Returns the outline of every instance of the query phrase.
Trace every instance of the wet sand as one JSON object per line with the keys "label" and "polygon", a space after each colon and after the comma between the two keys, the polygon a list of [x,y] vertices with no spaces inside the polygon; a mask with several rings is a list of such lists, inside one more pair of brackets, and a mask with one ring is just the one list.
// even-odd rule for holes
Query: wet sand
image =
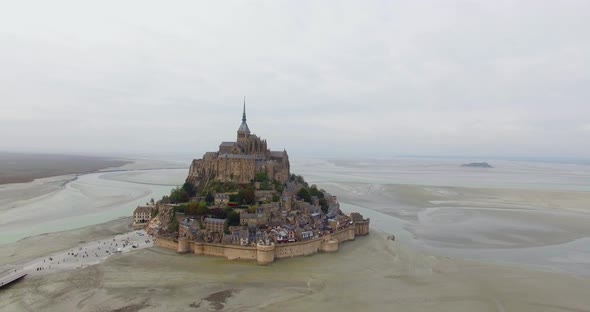
{"label": "wet sand", "polygon": [[370,235],[342,245],[337,254],[320,254],[308,257],[280,260],[267,267],[259,266],[252,262],[227,261],[221,258],[178,255],[174,252],[154,247],[111,258],[97,265],[69,272],[28,278],[0,292],[1,311],[45,310],[50,311],[205,311],[300,311],[304,310],[383,311],[588,311],[590,300],[586,293],[590,286],[590,280],[566,275],[531,271],[515,268],[431,256],[414,252],[398,243],[387,240],[382,234],[374,232]]}
{"label": "wet sand", "polygon": [[384,213],[372,224],[389,233],[397,235],[402,242],[429,253],[457,258],[509,264],[550,271],[566,272],[578,275],[590,276],[590,212],[590,192],[570,191],[520,190],[497,188],[475,188],[408,185],[387,185],[337,182],[326,185],[326,189],[339,196],[340,201]]}
{"label": "wet sand", "polygon": [[57,252],[52,252],[36,259],[23,261],[2,266],[0,266],[0,273],[5,272],[26,273],[28,277],[37,277],[42,275],[66,272],[95,265],[111,257],[116,257],[126,253],[153,246],[153,238],[147,234],[143,229],[138,231],[133,231],[89,242],[80,242],[80,244],[68,249]]}
{"label": "wet sand", "polygon": [[30,182],[36,179],[63,175],[89,173],[102,169],[121,166],[134,162],[130,160],[120,160],[109,158],[72,155],[43,154],[7,153],[3,151],[0,155],[0,184]]}
{"label": "wet sand", "polygon": [[448,247],[477,248],[525,248],[561,244],[590,236],[590,192],[526,190],[518,190],[495,188],[475,188],[408,185],[383,185],[348,183],[329,184],[326,188],[339,196],[340,201],[370,208],[407,221],[407,229],[420,239],[441,243]]}
{"label": "wet sand", "polygon": [[26,238],[14,243],[0,245],[0,271],[9,264],[16,267],[25,260],[48,256],[53,253],[59,252],[92,241],[111,238],[113,236],[128,232],[132,230],[129,225],[132,221],[131,217],[121,218],[101,224],[89,226],[77,229],[39,235]]}
{"label": "wet sand", "polygon": [[[360,211],[371,218],[372,229],[380,229],[387,233],[374,232],[369,236],[341,245],[339,252],[278,261],[267,267],[261,267],[252,262],[229,261],[219,258],[179,255],[174,252],[154,247],[111,257],[95,265],[71,271],[33,276],[0,291],[0,311],[163,311],[277,311],[326,310],[357,311],[590,311],[590,269],[590,227],[590,193],[577,190],[583,189],[585,176],[576,174],[575,179],[566,174],[561,180],[555,180],[555,190],[539,189],[552,182],[553,172],[545,173],[543,183],[530,190],[523,187],[538,179],[537,169],[519,181],[519,189],[502,188],[505,182],[521,176],[521,172],[495,173],[480,173],[483,182],[500,185],[494,188],[475,184],[471,187],[389,184],[380,181],[392,180],[390,176],[381,176],[379,181],[371,181],[373,173],[362,173],[363,184],[348,173],[359,175],[358,170],[338,168],[318,181],[310,180],[338,196],[345,209]],[[0,246],[0,265],[9,266],[27,259],[42,257],[92,241],[128,231],[127,221],[120,220],[75,230],[37,236]],[[86,194],[95,194],[99,199],[113,196],[114,192],[102,192],[100,187],[129,187],[128,193],[135,193],[138,185],[165,185],[177,180],[175,172],[151,172],[102,173],[97,180],[82,179],[74,184]],[[432,175],[444,183],[453,182],[455,175]],[[387,234],[396,234],[396,243],[385,239]],[[428,179],[411,171],[407,177],[419,176],[425,183]],[[567,272],[571,274],[536,271],[532,269]],[[475,179],[470,172],[462,183]],[[100,209],[108,209],[112,204],[104,204]]]}
{"label": "wet sand", "polygon": [[[145,204],[152,198],[157,199],[166,194],[177,185],[181,184],[186,173],[186,169],[170,169],[168,170],[149,170],[114,172],[102,172],[78,176],[73,180],[64,179],[53,182],[40,182],[48,179],[39,179],[34,182],[25,184],[9,184],[0,186],[0,227],[2,231],[0,238],[0,244],[12,243],[26,237],[77,228],[94,224],[100,224],[124,216],[130,216],[137,205]],[[146,178],[159,174],[162,178],[158,184]],[[125,176],[133,176],[138,182],[123,181]],[[41,189],[48,190],[45,194],[38,196]],[[146,177],[143,183],[141,177]]]}

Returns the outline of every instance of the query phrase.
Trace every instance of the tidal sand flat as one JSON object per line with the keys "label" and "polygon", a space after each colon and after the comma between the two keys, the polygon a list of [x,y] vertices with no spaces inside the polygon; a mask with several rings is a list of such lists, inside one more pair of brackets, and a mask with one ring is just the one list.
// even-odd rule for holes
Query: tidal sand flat
{"label": "tidal sand flat", "polygon": [[[325,310],[412,311],[589,311],[590,243],[588,239],[588,193],[583,189],[589,175],[584,171],[554,168],[521,168],[514,164],[508,170],[495,163],[501,171],[453,174],[454,166],[413,163],[407,166],[380,167],[372,163],[347,165],[322,162],[293,169],[299,173],[311,172],[314,178],[310,181],[338,196],[344,211],[358,211],[371,219],[372,235],[342,245],[337,254],[322,254],[278,261],[267,267],[261,267],[252,262],[229,261],[225,259],[184,255],[154,247],[111,257],[93,266],[73,270],[33,276],[0,291],[0,311],[68,311],[72,310],[91,311],[277,311]],[[5,268],[43,257],[128,231],[129,218],[103,223],[94,217],[104,211],[105,222],[120,215],[130,215],[134,207],[132,197],[144,201],[181,183],[186,169],[97,173],[78,178],[61,196],[53,193],[21,202],[16,201],[3,206],[7,211],[17,212],[13,208],[24,208],[21,217],[40,212],[67,216],[73,209],[89,224],[101,224],[70,230],[71,222],[60,224],[48,234],[35,235],[35,225],[56,221],[42,217],[29,225],[27,218],[16,220],[9,225],[31,232],[32,237],[0,245],[0,262]],[[519,187],[509,188],[505,182],[516,176]],[[396,236],[395,243],[384,238],[390,233]],[[79,198],[97,198],[90,201]]]}
{"label": "tidal sand flat", "polygon": [[[57,186],[52,182],[47,194],[40,195],[35,191],[39,180],[29,183],[22,189],[22,193],[30,194],[21,199],[10,195],[12,189],[21,188],[19,184],[6,185],[4,189],[0,194],[7,194],[7,198],[0,203],[0,227],[2,231],[0,238],[0,244],[15,242],[23,238],[45,233],[49,233],[78,228],[90,225],[103,223],[121,217],[130,216],[137,205],[144,204],[152,198],[158,199],[163,195],[169,193],[171,189],[182,183],[182,176],[186,173],[186,169],[170,169],[166,170],[149,170],[114,172],[101,172],[82,175],[71,181],[65,181],[63,185]],[[157,173],[161,178],[158,184],[147,178]],[[141,176],[147,176],[142,181]]]}
{"label": "tidal sand flat", "polygon": [[43,154],[8,153],[3,151],[0,155],[0,184],[32,182],[34,179],[73,174],[88,173],[107,168],[121,166],[134,162],[130,160],[113,159],[111,158],[73,155]]}
{"label": "tidal sand flat", "polygon": [[229,261],[221,258],[181,255],[155,247],[113,257],[97,265],[69,272],[45,275],[27,279],[0,292],[1,311],[47,310],[52,311],[263,311],[339,310],[344,311],[542,311],[586,311],[590,304],[587,292],[590,286],[590,280],[562,274],[548,273],[439,257],[419,253],[386,239],[382,233],[374,232],[368,237],[363,237],[342,246],[337,254],[320,254],[308,257],[281,260],[263,268],[251,262]]}
{"label": "tidal sand flat", "polygon": [[358,210],[371,217],[372,227],[394,235],[401,241],[415,249],[442,256],[514,265],[543,270],[565,272],[577,275],[590,276],[590,204],[590,166],[567,164],[528,163],[505,161],[494,161],[494,168],[460,168],[457,159],[392,159],[394,160],[304,161],[297,170],[311,176],[310,182],[319,185],[338,197],[340,202],[351,210]]}
{"label": "tidal sand flat", "polygon": [[48,256],[53,253],[68,250],[84,243],[96,240],[109,239],[117,235],[131,231],[130,225],[132,221],[130,217],[124,217],[101,224],[84,227],[72,230],[49,233],[25,238],[13,243],[5,244],[0,245],[0,272],[4,269],[9,269],[20,268],[22,263],[27,260]]}
{"label": "tidal sand flat", "polygon": [[590,227],[589,192],[565,191],[524,190],[406,185],[382,185],[351,183],[335,183],[325,187],[331,192],[338,194],[341,202],[350,203],[356,207],[365,207],[381,213],[374,225],[381,230],[395,235],[403,242],[420,250],[439,255],[493,262],[526,265],[532,268],[553,271],[567,272],[578,275],[590,276]]}
{"label": "tidal sand flat", "polygon": [[153,246],[153,239],[142,230],[124,233],[89,242],[81,242],[73,247],[56,252],[51,252],[45,253],[45,256],[34,259],[11,264],[11,265],[0,266],[0,272],[5,272],[26,273],[28,278],[33,278],[41,275],[52,274],[79,269],[95,265],[105,260],[110,257]]}

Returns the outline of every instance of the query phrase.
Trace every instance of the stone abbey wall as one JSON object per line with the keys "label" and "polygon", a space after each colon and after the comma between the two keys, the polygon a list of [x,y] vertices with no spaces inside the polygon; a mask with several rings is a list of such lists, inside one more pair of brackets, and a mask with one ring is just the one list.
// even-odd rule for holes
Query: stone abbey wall
{"label": "stone abbey wall", "polygon": [[185,239],[181,239],[177,242],[169,239],[159,238],[155,240],[155,246],[174,250],[180,253],[192,253],[196,255],[217,256],[226,258],[230,260],[256,260],[258,264],[265,265],[271,263],[276,259],[310,255],[321,252],[337,252],[339,243],[355,239],[355,227],[350,227],[343,230],[324,237],[308,241],[267,246],[261,245],[254,247],[250,247],[194,242]]}
{"label": "stone abbey wall", "polygon": [[225,257],[230,260],[257,260],[257,249],[254,247],[247,247],[228,245],[215,244],[205,243],[191,242],[192,248],[191,252],[196,255],[217,256],[221,256]]}
{"label": "stone abbey wall", "polygon": [[202,159],[194,159],[190,166],[188,176],[186,181],[198,186],[202,182],[212,176],[216,181],[225,182],[229,181],[242,184],[249,183],[254,179],[257,172],[265,172],[269,178],[284,182],[288,180],[290,173],[288,159],[285,161],[280,161],[269,159],[256,160],[255,158],[239,158],[239,155],[234,157],[228,158],[221,156],[213,158],[209,157]]}
{"label": "stone abbey wall", "polygon": [[346,229],[332,234],[330,238],[336,239],[339,243],[342,242],[355,239],[355,229],[354,227],[350,227]]}
{"label": "stone abbey wall", "polygon": [[175,250],[177,250],[178,246],[178,242],[175,241],[171,239],[159,237],[155,239],[154,240],[154,244],[159,247]]}
{"label": "stone abbey wall", "polygon": [[280,244],[275,247],[275,259],[285,258],[299,256],[304,256],[314,254],[320,252],[321,250],[323,238],[313,240],[293,243],[284,244]]}

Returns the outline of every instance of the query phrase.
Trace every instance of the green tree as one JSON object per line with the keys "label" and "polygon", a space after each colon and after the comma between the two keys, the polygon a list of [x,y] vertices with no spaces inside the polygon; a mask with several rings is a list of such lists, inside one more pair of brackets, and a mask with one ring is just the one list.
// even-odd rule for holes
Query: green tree
{"label": "green tree", "polygon": [[188,215],[196,215],[197,213],[197,209],[199,205],[200,204],[195,202],[191,202],[189,203],[188,203],[185,209],[185,213]]}
{"label": "green tree", "polygon": [[169,230],[172,232],[178,232],[179,228],[179,224],[176,218],[176,212],[174,212],[170,215],[169,226]]}
{"label": "green tree", "polygon": [[183,204],[176,206],[174,209],[175,212],[184,213],[186,213],[188,205],[189,204]]}
{"label": "green tree", "polygon": [[240,217],[239,213],[236,212],[232,210],[232,211],[227,214],[227,222],[228,226],[238,226],[240,223]]}
{"label": "green tree", "polygon": [[240,189],[240,190],[237,195],[237,201],[240,205],[241,204],[251,205],[255,203],[255,192],[253,188],[252,187],[248,187],[246,188]]}
{"label": "green tree", "polygon": [[183,190],[187,193],[189,197],[194,197],[196,194],[196,192],[193,185],[191,183],[187,182],[185,182],[182,187]]}
{"label": "green tree", "polygon": [[283,192],[284,188],[284,184],[277,180],[275,180],[274,182],[273,180],[274,186],[274,188],[279,194]]}
{"label": "green tree", "polygon": [[298,191],[297,196],[306,202],[311,203],[311,195],[308,189],[306,188],[302,188]]}
{"label": "green tree", "polygon": [[261,181],[260,188],[263,190],[272,190],[272,183],[271,185],[270,181],[266,180],[262,182]]}
{"label": "green tree", "polygon": [[213,217],[221,219],[226,219],[227,217],[227,213],[224,209],[216,208],[214,209],[209,209],[209,215],[210,213]]}
{"label": "green tree", "polygon": [[320,189],[319,191],[315,185],[312,185],[309,190],[311,196],[315,196],[321,199],[325,197],[325,195]]}
{"label": "green tree", "polygon": [[213,203],[215,199],[211,192],[210,193],[209,191],[205,197],[205,201],[207,204],[211,204]]}
{"label": "green tree", "polygon": [[187,202],[190,198],[188,193],[183,188],[179,188],[177,187],[171,191],[171,193],[169,197],[169,201],[172,203],[180,203]]}
{"label": "green tree", "polygon": [[197,207],[196,206],[195,214],[199,216],[207,215],[209,212],[209,210],[207,206],[202,203],[199,203]]}
{"label": "green tree", "polygon": [[327,214],[329,207],[327,200],[325,198],[321,198],[319,201],[320,206],[322,211]]}
{"label": "green tree", "polygon": [[264,171],[260,171],[256,173],[254,181],[257,182],[262,182],[270,180],[268,178],[268,177],[267,173]]}

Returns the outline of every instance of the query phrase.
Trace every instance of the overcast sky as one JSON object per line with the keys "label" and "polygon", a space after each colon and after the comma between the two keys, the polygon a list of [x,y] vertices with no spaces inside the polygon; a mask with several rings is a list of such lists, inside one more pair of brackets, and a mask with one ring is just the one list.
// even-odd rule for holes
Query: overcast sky
{"label": "overcast sky", "polygon": [[219,142],[234,139],[241,120],[242,98],[246,96],[248,121],[251,131],[268,140],[271,149],[287,149],[291,155],[315,156],[478,155],[590,157],[590,1],[202,1],[18,1],[5,1],[0,12],[0,150],[75,153],[196,153],[217,149]]}

